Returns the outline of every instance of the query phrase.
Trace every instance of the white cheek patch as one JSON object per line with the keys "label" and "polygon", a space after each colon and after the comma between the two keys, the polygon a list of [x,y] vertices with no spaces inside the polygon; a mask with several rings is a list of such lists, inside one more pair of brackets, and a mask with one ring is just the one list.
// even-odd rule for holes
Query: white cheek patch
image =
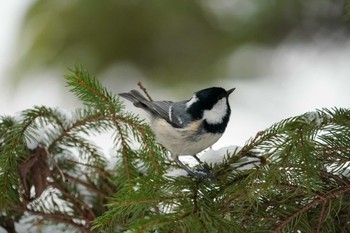
{"label": "white cheek patch", "polygon": [[205,110],[203,113],[203,119],[206,120],[207,123],[212,124],[218,124],[222,123],[224,118],[227,113],[228,107],[226,98],[223,98],[217,102],[213,107],[213,108],[209,110]]}
{"label": "white cheek patch", "polygon": [[198,100],[199,102],[199,100],[196,95],[192,95],[194,96],[190,99],[190,101],[186,103],[186,107],[187,109],[191,107],[191,105],[197,102]]}

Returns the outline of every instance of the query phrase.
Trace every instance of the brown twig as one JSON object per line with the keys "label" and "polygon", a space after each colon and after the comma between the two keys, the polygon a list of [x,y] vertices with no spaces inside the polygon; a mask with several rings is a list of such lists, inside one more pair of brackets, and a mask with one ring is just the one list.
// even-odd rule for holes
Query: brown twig
{"label": "brown twig", "polygon": [[141,90],[142,90],[149,100],[149,101],[153,101],[153,100],[149,94],[148,93],[146,89],[142,84],[140,81],[138,82],[137,83],[137,84]]}
{"label": "brown twig", "polygon": [[317,226],[316,233],[321,233],[322,231],[322,227],[326,217],[327,213],[326,214],[326,209],[327,201],[324,201],[322,205],[322,209],[320,214],[319,219]]}
{"label": "brown twig", "polygon": [[89,206],[88,204],[84,202],[85,201],[81,199],[72,194],[66,187],[61,185],[56,181],[49,184],[51,185],[51,186],[57,189],[62,193],[64,201],[65,200],[69,200],[72,205],[73,205],[72,208],[78,213],[80,217],[84,218],[84,220],[88,223],[90,223],[94,218],[95,220],[96,216],[94,212]]}

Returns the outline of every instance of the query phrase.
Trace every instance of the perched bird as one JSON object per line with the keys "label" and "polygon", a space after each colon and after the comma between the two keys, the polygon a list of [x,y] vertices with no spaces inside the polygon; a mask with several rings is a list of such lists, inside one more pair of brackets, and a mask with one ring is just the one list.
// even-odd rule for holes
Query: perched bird
{"label": "perched bird", "polygon": [[231,111],[228,100],[229,95],[236,89],[234,88],[227,90],[220,87],[211,87],[195,92],[191,99],[178,102],[166,101],[153,101],[147,100],[138,90],[132,90],[128,93],[119,93],[120,96],[132,102],[135,106],[143,109],[150,114],[150,127],[159,143],[169,150],[173,159],[190,175],[204,177],[203,172],[208,176],[212,176],[207,167],[203,167],[203,171],[197,170],[197,172],[192,171],[179,160],[179,155],[192,155],[201,165],[202,163],[196,155],[196,154],[213,145],[223,134],[229,121]]}

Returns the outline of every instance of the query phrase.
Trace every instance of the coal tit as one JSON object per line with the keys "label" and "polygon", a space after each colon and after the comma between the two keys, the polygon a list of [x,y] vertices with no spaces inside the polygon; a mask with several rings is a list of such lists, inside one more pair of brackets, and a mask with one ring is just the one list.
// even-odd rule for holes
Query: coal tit
{"label": "coal tit", "polygon": [[236,89],[226,90],[220,87],[211,87],[195,92],[191,99],[178,102],[166,101],[148,101],[138,90],[132,90],[128,93],[119,93],[120,96],[130,101],[137,107],[144,109],[150,116],[150,127],[159,143],[171,152],[171,157],[189,174],[193,176],[204,176],[203,172],[208,176],[213,176],[205,165],[202,170],[192,171],[179,160],[178,156],[183,155],[192,155],[201,165],[202,163],[196,155],[196,154],[213,145],[223,134],[229,121],[231,111],[228,100],[229,95]]}

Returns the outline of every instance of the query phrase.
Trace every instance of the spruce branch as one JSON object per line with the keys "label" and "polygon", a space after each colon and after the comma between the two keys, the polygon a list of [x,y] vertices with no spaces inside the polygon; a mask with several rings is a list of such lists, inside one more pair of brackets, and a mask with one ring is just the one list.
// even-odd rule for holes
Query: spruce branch
{"label": "spruce branch", "polygon": [[118,100],[117,102],[117,97],[106,89],[106,88],[102,86],[100,82],[89,74],[85,68],[77,65],[74,69],[68,69],[71,73],[70,75],[66,75],[65,77],[67,81],[67,85],[70,89],[86,106],[94,108],[104,112],[114,113],[119,112],[122,106]]}
{"label": "spruce branch", "polygon": [[87,233],[95,233],[84,226],[73,221],[73,220],[72,216],[58,214],[52,213],[47,213],[40,211],[30,209],[26,207],[20,206],[13,206],[12,209],[13,211],[22,212],[27,212],[36,216],[40,216],[44,218],[45,219],[47,219],[57,223],[64,223],[72,226],[78,229],[82,232]]}
{"label": "spruce branch", "polygon": [[[93,77],[82,67],[75,67],[66,78],[68,87],[84,104],[83,108],[70,112],[48,107],[35,107],[24,111],[16,117],[4,116],[0,118],[0,207],[5,215],[0,220],[11,219],[15,222],[24,217],[23,212],[40,217],[40,224],[49,224],[48,220],[63,223],[82,232],[120,232],[129,230],[136,232],[259,232],[291,232],[298,230],[305,232],[345,232],[350,230],[348,223],[350,200],[350,110],[342,108],[322,109],[285,119],[258,133],[246,142],[242,149],[237,149],[211,168],[217,177],[216,181],[193,179],[181,176],[170,177],[165,175],[170,166],[166,159],[166,151],[158,145],[148,125],[137,116],[126,112],[118,98]],[[99,148],[85,136],[113,132],[112,137],[117,159],[112,168]]]}
{"label": "spruce branch", "polygon": [[[336,173],[341,166],[343,171],[350,168],[344,161],[348,157],[348,143],[341,140],[345,146],[336,145],[337,138],[331,143],[337,148],[334,156],[343,156],[344,160],[338,160],[338,167],[327,174],[325,169],[331,160],[324,160],[323,153],[330,155],[329,145],[325,141],[329,142],[330,132],[340,129],[336,121],[348,121],[348,111],[334,109],[334,111],[320,110],[284,120],[259,133],[240,150],[231,155],[223,164],[224,167],[217,167],[220,171],[221,176],[216,184],[207,186],[202,184],[193,186],[189,183],[184,183],[182,179],[178,179],[173,185],[183,187],[179,190],[171,189],[172,192],[184,192],[183,190],[192,190],[192,194],[188,197],[192,200],[194,210],[187,208],[185,203],[174,204],[172,209],[191,214],[183,219],[186,223],[178,230],[185,231],[189,219],[195,215],[199,217],[198,221],[201,231],[211,229],[210,221],[204,216],[211,216],[214,220],[216,215],[206,212],[203,204],[210,200],[212,208],[221,210],[220,217],[226,220],[237,221],[233,228],[252,232],[257,228],[282,230],[299,228],[304,230],[311,229],[309,224],[314,224],[315,229],[320,229],[320,223],[330,223],[331,217],[326,214],[326,208],[332,208],[332,206],[326,205],[331,197],[339,200],[337,195],[329,195],[328,193],[340,188],[341,192],[348,193],[347,183],[343,178]],[[170,226],[166,223],[170,219],[175,219],[172,211],[168,213],[159,213],[159,219],[150,214],[150,220],[142,225],[142,230],[149,230],[153,228],[167,230]],[[234,171],[238,166],[230,167],[243,157],[255,158],[259,160],[260,164],[247,171]],[[135,202],[128,202],[134,209],[143,206],[143,201],[148,202],[148,199],[135,196]],[[342,126],[342,133],[332,135],[348,140],[344,135],[349,134],[349,128]],[[152,193],[164,192],[168,186],[159,184]],[[115,215],[119,212],[115,207],[111,207],[111,212],[106,213],[104,219],[108,221],[106,216]],[[310,222],[306,216],[317,214],[316,221]],[[321,206],[316,214],[314,210],[315,206]],[[209,198],[222,201],[214,203]],[[131,227],[135,225],[131,222],[127,226]],[[214,208],[215,204],[221,207]],[[344,118],[336,114],[342,114]],[[336,181],[330,183],[330,179]]]}
{"label": "spruce branch", "polygon": [[[44,213],[52,216],[48,218],[74,226],[78,226],[59,217],[59,215],[78,216],[86,223],[83,227],[88,231],[91,221],[106,210],[105,205],[108,199],[119,188],[126,187],[129,191],[134,179],[140,176],[152,176],[162,174],[168,165],[164,162],[164,149],[157,145],[149,127],[135,115],[124,112],[121,102],[95,79],[82,67],[76,67],[67,77],[67,84],[71,89],[86,106],[73,112],[41,106],[26,110],[16,117],[3,116],[0,121],[0,184],[3,191],[0,195],[1,209],[18,212],[17,206],[23,206],[22,210],[38,215]],[[96,145],[83,136],[98,133],[104,133],[114,131],[113,137],[118,156],[124,159],[122,163],[117,163],[115,168],[106,170],[107,165],[104,156]],[[131,145],[136,141],[141,144],[139,149],[132,149]],[[34,187],[36,197],[30,196],[30,191]],[[51,204],[46,208],[46,200],[50,200]],[[40,157],[41,151],[46,155],[44,159]],[[65,203],[63,207],[59,204],[62,200]],[[90,193],[83,192],[88,189]]]}
{"label": "spruce branch", "polygon": [[286,219],[279,224],[278,223],[277,228],[272,231],[277,233],[282,232],[282,229],[288,224],[303,213],[312,208],[323,203],[329,202],[332,199],[337,197],[337,195],[341,195],[345,193],[350,192],[350,186],[345,186],[345,187],[334,190],[322,197],[316,199],[306,205],[302,208],[291,215]]}

